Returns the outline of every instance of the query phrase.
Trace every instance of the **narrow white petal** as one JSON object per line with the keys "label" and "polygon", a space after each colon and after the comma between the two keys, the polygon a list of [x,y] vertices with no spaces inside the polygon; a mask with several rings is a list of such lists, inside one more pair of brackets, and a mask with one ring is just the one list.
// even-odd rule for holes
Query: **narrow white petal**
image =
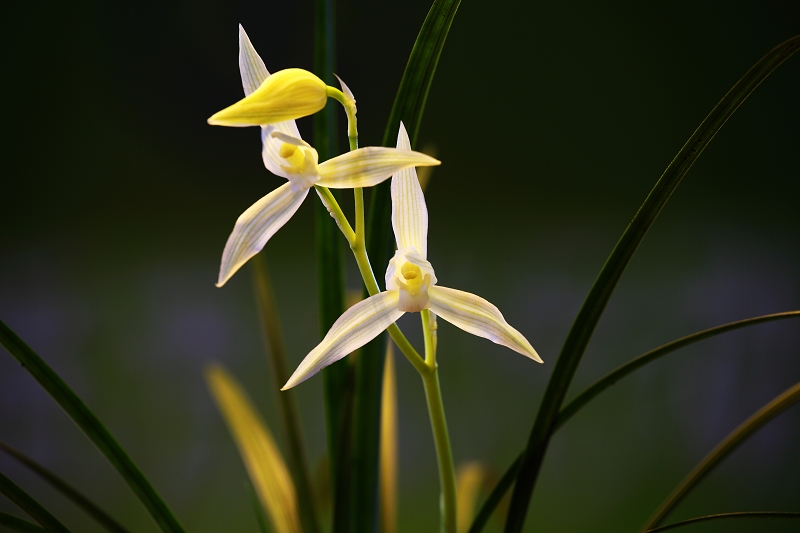
{"label": "narrow white petal", "polygon": [[[414,248],[423,258],[427,257],[428,214],[424,197],[415,169],[411,167],[400,170],[393,175],[391,185],[392,209],[392,222],[398,249]],[[411,150],[410,143],[405,127],[401,121],[397,143],[397,149],[406,151]]]}
{"label": "narrow white petal", "polygon": [[340,77],[334,73],[334,75],[337,79],[339,82],[342,89],[343,94],[344,94],[349,98],[351,99],[354,104],[356,102],[355,98],[351,90],[350,89]]}
{"label": "narrow white petal", "polygon": [[311,377],[325,367],[339,360],[376,337],[404,313],[397,308],[400,294],[396,291],[386,291],[370,297],[350,307],[333,325],[320,344],[307,355],[281,390],[291,388]]}
{"label": "narrow white petal", "polygon": [[249,96],[252,92],[256,90],[270,74],[266,68],[265,64],[252,45],[246,33],[241,24],[239,26],[239,67],[245,96]]}
{"label": "narrow white petal", "polygon": [[319,185],[331,188],[346,188],[367,187],[375,185],[387,179],[401,169],[417,166],[432,166],[439,165],[440,161],[419,152],[383,147],[367,147],[351,151],[331,159],[319,165],[320,180]]}
{"label": "narrow white petal", "polygon": [[524,336],[506,322],[498,308],[489,302],[480,297],[470,293],[440,286],[432,286],[427,289],[432,309],[437,315],[465,331],[490,340],[527,356],[537,362],[543,362],[536,352]]}
{"label": "narrow white petal", "polygon": [[[259,87],[270,74],[261,58],[252,45],[243,27],[239,24],[239,67],[245,96],[249,95]],[[268,127],[262,127],[262,139],[264,143],[262,151],[262,157],[268,170],[277,175],[284,177],[277,162],[278,151],[283,141],[267,137],[270,128],[299,139],[300,135],[294,120],[273,124]]]}
{"label": "narrow white petal", "polygon": [[233,231],[229,237],[223,253],[217,287],[221,287],[243,264],[262,249],[271,236],[286,223],[296,211],[308,193],[308,189],[297,192],[291,190],[290,183],[286,183],[262,198],[245,211],[237,220]]}

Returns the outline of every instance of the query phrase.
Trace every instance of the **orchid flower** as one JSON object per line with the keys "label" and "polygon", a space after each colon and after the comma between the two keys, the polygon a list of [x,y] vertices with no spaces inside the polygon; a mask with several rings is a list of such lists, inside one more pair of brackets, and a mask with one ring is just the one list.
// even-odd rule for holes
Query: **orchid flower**
{"label": "orchid flower", "polygon": [[[423,194],[414,168],[407,168],[394,173],[391,184],[392,208],[392,223],[397,243],[397,251],[389,263],[385,278],[387,290],[366,299],[349,308],[333,325],[323,340],[302,361],[282,390],[293,387],[372,340],[405,313],[428,309],[440,317],[463,330],[509,348],[541,363],[541,359],[525,337],[506,322],[501,313],[493,304],[474,294],[437,285],[438,280],[427,257],[428,214]],[[402,122],[397,143],[397,150],[410,151],[410,142]]]}
{"label": "orchid flower", "polygon": [[[319,164],[317,151],[302,139],[293,119],[262,126],[262,160],[269,171],[289,181],[262,198],[245,211],[238,219],[224,249],[217,286],[221,287],[239,268],[264,247],[266,243],[293,215],[306,197],[309,189],[315,185],[331,188],[352,188],[373,186],[387,179],[394,173],[407,167],[439,165],[440,161],[419,152],[381,147],[359,148]],[[243,28],[240,25],[239,38],[240,49],[239,62],[243,86],[246,95],[254,94],[272,78],[261,59],[252,46]],[[346,94],[351,96],[350,90],[343,86]]]}

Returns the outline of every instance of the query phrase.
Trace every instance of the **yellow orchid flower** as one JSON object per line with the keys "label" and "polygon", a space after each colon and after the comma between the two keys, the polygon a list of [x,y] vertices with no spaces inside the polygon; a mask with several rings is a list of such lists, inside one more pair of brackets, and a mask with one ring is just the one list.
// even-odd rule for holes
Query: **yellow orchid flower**
{"label": "yellow orchid flower", "polygon": [[[315,185],[330,188],[351,188],[372,186],[387,179],[394,173],[407,167],[439,165],[440,161],[419,152],[381,147],[360,148],[319,164],[317,151],[302,139],[294,120],[285,120],[262,127],[262,159],[267,169],[274,174],[285,178],[289,181],[257,201],[238,218],[224,249],[217,285],[221,287],[244,263],[261,250],[272,235],[285,224],[298,209],[311,187]],[[261,90],[268,80],[277,75],[270,76],[262,60],[254,49],[241,25],[239,36],[240,44],[239,64],[245,94],[249,95]],[[343,86],[346,93],[352,95],[347,87]]]}
{"label": "yellow orchid flower", "polygon": [[[498,308],[481,297],[470,293],[439,286],[433,269],[427,258],[428,215],[424,197],[414,168],[407,168],[394,173],[391,184],[392,206],[392,223],[397,243],[397,251],[390,261],[386,274],[386,290],[352,306],[335,322],[323,340],[305,357],[282,390],[295,386],[373,339],[406,312],[414,312],[427,309],[463,330],[507,347],[541,363],[541,359],[525,337],[506,322]],[[397,150],[410,151],[410,141],[401,122],[397,145]]]}

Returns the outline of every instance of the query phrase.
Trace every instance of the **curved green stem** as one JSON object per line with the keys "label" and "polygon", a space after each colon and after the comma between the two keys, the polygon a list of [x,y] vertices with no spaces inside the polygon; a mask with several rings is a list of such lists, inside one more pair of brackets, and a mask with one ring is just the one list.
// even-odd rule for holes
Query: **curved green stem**
{"label": "curved green stem", "polygon": [[779,518],[800,518],[800,513],[796,512],[773,512],[755,511],[753,512],[735,512],[710,515],[703,516],[685,520],[653,529],[648,530],[644,533],[658,533],[684,526],[712,520],[725,519],[752,518],[768,519]]}
{"label": "curved green stem", "polygon": [[425,348],[425,370],[420,373],[423,381],[436,450],[441,488],[440,512],[441,516],[441,532],[446,533],[456,533],[456,501],[456,483],[454,463],[441,394],[432,330],[430,326],[430,312],[426,309],[421,312],[421,318],[423,327]]}
{"label": "curved green stem", "polygon": [[598,275],[567,336],[546,389],[527,443],[512,497],[504,533],[519,533],[522,529],[537,478],[565,396],[600,318],[630,260],[659,213],[699,156],[726,122],[751,93],[779,66],[800,49],[800,36],[796,36],[775,47],[755,64],[720,101],[695,131],[661,176],[621,237]]}
{"label": "curved green stem", "polygon": [[701,480],[744,441],[773,418],[789,407],[800,399],[800,381],[763,407],[739,426],[722,441],[697,465],[666,499],[641,530],[644,531],[656,527],[693,488]]}

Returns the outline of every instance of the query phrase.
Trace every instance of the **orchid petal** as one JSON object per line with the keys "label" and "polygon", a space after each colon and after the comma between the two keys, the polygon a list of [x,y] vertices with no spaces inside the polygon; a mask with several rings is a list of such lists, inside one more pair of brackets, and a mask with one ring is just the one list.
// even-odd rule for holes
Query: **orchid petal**
{"label": "orchid petal", "polygon": [[[428,214],[424,197],[415,169],[411,167],[396,172],[392,177],[391,187],[392,207],[392,224],[396,238],[398,249],[414,248],[423,258],[427,257]],[[397,149],[406,151],[411,150],[410,141],[403,123],[401,121],[397,142]]]}
{"label": "orchid petal", "polygon": [[[316,150],[307,143],[301,139],[295,121],[286,121],[262,128],[262,158],[265,166],[269,171],[278,176],[291,180],[296,177],[286,171],[284,167],[287,165],[287,160],[280,155],[281,147],[285,144],[290,144],[301,147],[305,150],[311,152],[315,165],[318,160],[318,154]],[[315,177],[313,181],[317,181]]]}
{"label": "orchid petal", "polygon": [[261,250],[272,235],[286,223],[296,211],[308,193],[307,189],[296,192],[292,191],[290,183],[286,183],[259,200],[244,212],[237,220],[233,231],[229,237],[223,253],[217,287],[221,287],[244,263]]}
{"label": "orchid petal", "polygon": [[257,89],[240,101],[214,114],[208,120],[208,124],[227,126],[246,126],[259,125],[264,126],[294,119],[313,114],[322,109],[327,101],[327,86],[323,81],[310,72],[301,69],[291,68],[279,71],[267,77]]}
{"label": "orchid petal", "polygon": [[241,24],[239,26],[239,67],[245,96],[248,96],[257,89],[270,74],[261,58],[255,50]]}
{"label": "orchid petal", "polygon": [[[260,86],[266,78],[270,75],[262,59],[252,45],[243,27],[239,24],[239,66],[245,95],[248,96]],[[278,155],[282,141],[269,136],[272,129],[298,139],[301,139],[295,120],[281,122],[262,128],[262,138],[263,146],[262,155],[266,168],[274,174],[285,177],[280,168],[283,161]]]}
{"label": "orchid petal", "polygon": [[385,180],[395,173],[405,168],[416,166],[432,166],[439,165],[440,161],[419,152],[383,147],[367,147],[351,151],[331,159],[319,165],[320,182],[317,184],[330,188],[352,188],[373,186]]}
{"label": "orchid petal", "polygon": [[344,312],[332,326],[322,341],[303,360],[282,389],[285,390],[293,387],[311,377],[325,367],[337,361],[375,338],[404,313],[398,309],[399,295],[398,291],[385,291],[370,297],[354,305]]}
{"label": "orchid petal", "polygon": [[440,286],[432,286],[427,289],[432,309],[437,315],[463,330],[514,350],[538,362],[543,362],[536,352],[524,336],[506,322],[498,308],[483,298],[470,293]]}

